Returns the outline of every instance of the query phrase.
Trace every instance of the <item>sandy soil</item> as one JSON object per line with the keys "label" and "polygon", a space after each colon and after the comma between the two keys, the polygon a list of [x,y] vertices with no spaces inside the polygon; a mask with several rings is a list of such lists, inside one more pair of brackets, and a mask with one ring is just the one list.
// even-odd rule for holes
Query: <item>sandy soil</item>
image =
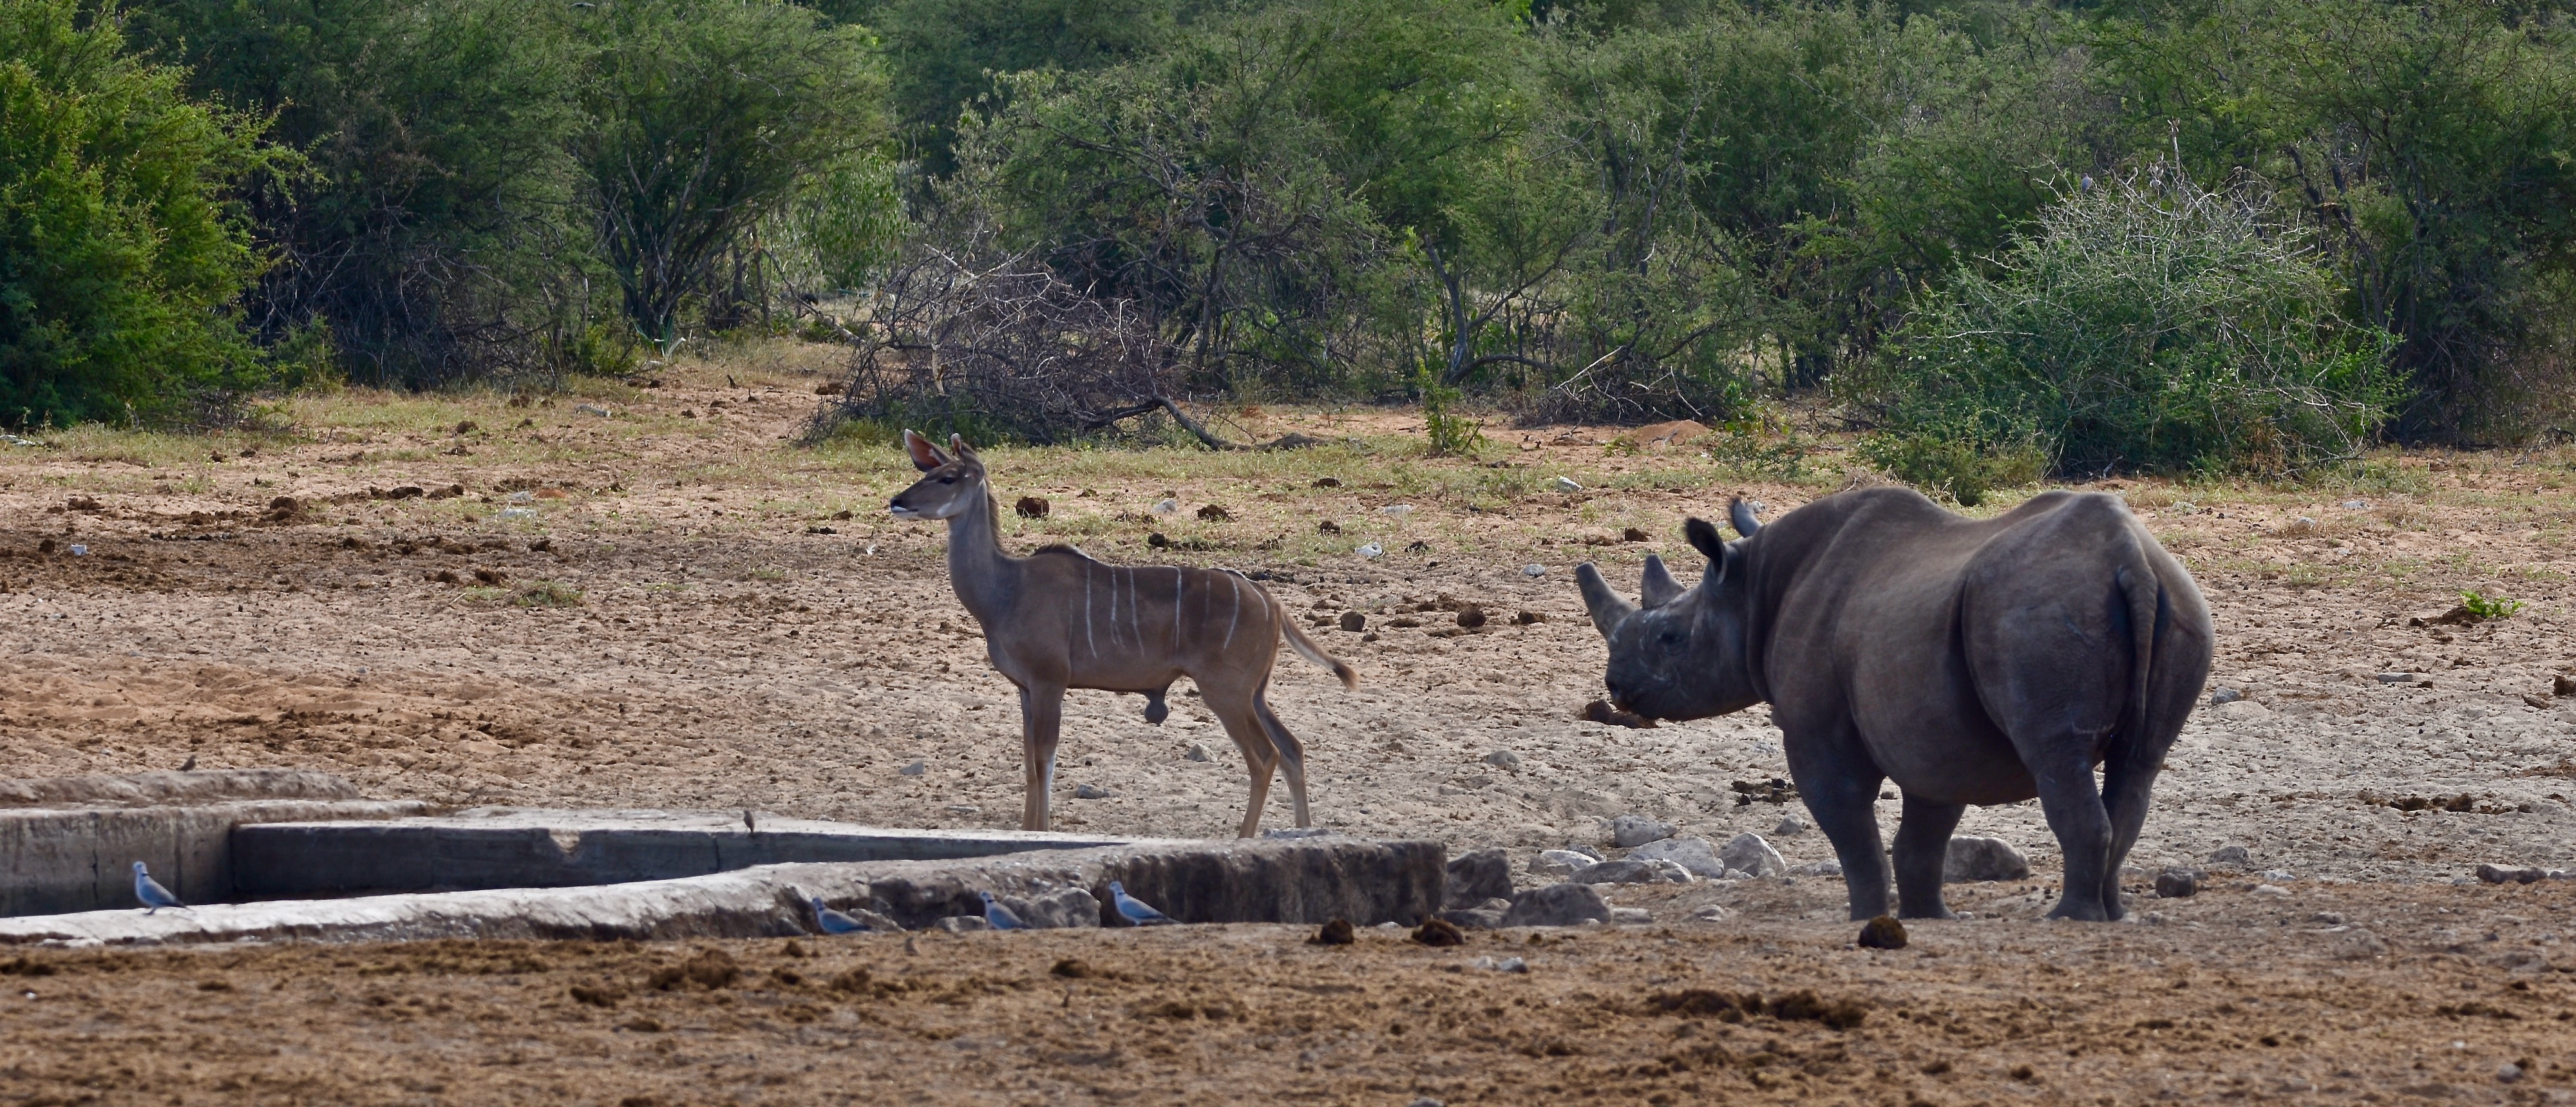
{"label": "sandy soil", "polygon": [[[491,943],[127,953],[36,951],[0,963],[0,1097],[16,1103],[604,1104],[991,1103],[1649,1104],[1773,1102],[2122,1105],[2160,1102],[2561,1103],[2576,1101],[2576,988],[2564,971],[2573,886],[2557,883],[2510,889],[2354,885],[2279,900],[2223,890],[2163,906],[2163,925],[2093,926],[1999,919],[1916,925],[1909,949],[1887,953],[1849,947],[1851,927],[1746,915],[1718,924],[1473,934],[1462,948],[1427,949],[1397,931],[1364,931],[1356,947],[1313,947],[1304,928],[1249,926],[656,945]],[[1829,893],[1806,882],[1768,894],[1819,906]],[[1478,968],[1517,956],[1525,974]]]}
{"label": "sandy soil", "polygon": [[[2553,943],[2568,932],[2567,889],[2451,889],[2479,861],[2576,868],[2576,710],[2552,686],[2573,665],[2566,455],[2415,455],[2383,457],[2368,483],[2308,490],[2112,481],[2210,593],[2222,640],[2214,684],[2247,697],[2197,714],[2173,755],[2135,861],[2147,868],[2247,847],[2197,928],[2064,931],[2010,921],[2041,909],[2040,885],[1979,887],[1965,904],[1997,918],[1928,928],[1936,956],[1845,953],[1838,882],[1810,879],[1622,892],[1669,926],[1548,947],[1530,978],[1430,975],[1458,957],[1394,945],[1329,956],[1262,928],[1173,936],[1049,936],[993,953],[929,938],[917,958],[873,946],[834,959],[936,983],[861,999],[810,986],[638,995],[610,1013],[561,999],[574,976],[622,979],[686,951],[289,951],[71,963],[44,988],[100,999],[78,1019],[43,1001],[5,1016],[53,1044],[1,1063],[0,1095],[133,1098],[139,1077],[303,1101],[575,1099],[624,1080],[661,1102],[825,1098],[874,1081],[948,1101],[1183,1097],[1256,1068],[1287,1095],[1400,1104],[1416,1093],[1497,1101],[1705,1094],[1799,1071],[1777,1094],[1834,1086],[1871,1102],[2090,1099],[2102,1065],[2133,1075],[2106,1095],[2280,1094],[2296,1081],[2385,1095],[2439,1084],[2530,1097],[2490,1071],[2554,1030],[2546,1017],[2438,1022],[2460,985],[2440,958],[2320,963],[2319,903],[2431,948]],[[912,473],[885,443],[791,447],[819,379],[793,349],[758,365],[675,373],[658,388],[532,402],[349,394],[299,402],[295,436],[204,440],[87,432],[0,453],[0,774],[34,776],[199,766],[295,765],[348,775],[373,795],[455,805],[696,807],[905,825],[1014,826],[1020,803],[1016,702],[945,583],[940,530],[886,520],[880,506]],[[1578,721],[1604,657],[1573,593],[1572,566],[1591,558],[1629,589],[1649,550],[1695,567],[1676,524],[1744,493],[1778,513],[1855,480],[1831,446],[1624,451],[1600,428],[1505,433],[1481,463],[1422,459],[1402,412],[1234,411],[1243,438],[1295,430],[1353,443],[1285,454],[1000,450],[988,454],[1003,497],[1047,496],[1047,518],[1009,521],[1015,547],[1070,540],[1111,561],[1223,564],[1257,573],[1301,617],[1365,613],[1370,631],[1321,633],[1363,676],[1355,693],[1284,652],[1273,702],[1310,747],[1318,821],[1350,832],[1535,850],[1604,839],[1605,816],[1639,811],[1713,838],[1762,831],[1796,864],[1831,857],[1820,835],[1780,828],[1796,805],[1738,804],[1736,786],[1786,774],[1764,713],[1639,731]],[[1246,780],[1220,729],[1179,689],[1166,725],[1146,725],[1138,698],[1075,692],[1055,805],[1062,826],[1117,833],[1223,835],[1238,818]],[[1851,1035],[1806,1024],[1695,1030],[1635,1005],[1681,985],[1854,995],[1920,986]],[[1961,832],[2005,837],[2053,878],[2055,850],[2035,804],[1972,811]],[[1133,1012],[1194,989],[1237,989],[1260,1019],[1138,1017]],[[2474,591],[2528,601],[2516,615],[2475,625],[2413,625]],[[1545,617],[1458,635],[1443,599]],[[2493,967],[2464,973],[2480,1003],[2557,1003],[2560,984],[2511,998]],[[1063,982],[1044,973],[1056,955],[1087,957],[1135,979]],[[285,1040],[233,1041],[204,1024],[231,1011],[278,1027]],[[854,1050],[891,1033],[962,1042],[945,1052]],[[204,1068],[204,1084],[132,1053],[155,1044]],[[632,1010],[700,1034],[616,1031]],[[1737,912],[1713,931],[1687,917],[1702,902]],[[2287,902],[2237,893],[2258,878],[2291,888]],[[2249,1046],[2250,1035],[2301,1034],[2301,1050]],[[324,1062],[341,1047],[371,1058],[342,1073]],[[780,954],[731,946],[763,975]],[[998,1017],[1042,1002],[1044,1025]]]}

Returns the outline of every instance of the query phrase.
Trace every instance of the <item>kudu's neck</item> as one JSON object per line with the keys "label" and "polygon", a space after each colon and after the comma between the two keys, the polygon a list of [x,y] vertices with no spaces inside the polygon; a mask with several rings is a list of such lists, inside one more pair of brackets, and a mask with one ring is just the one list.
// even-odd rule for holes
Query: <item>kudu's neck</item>
{"label": "kudu's neck", "polygon": [[948,562],[954,588],[964,606],[980,621],[988,625],[1007,610],[1018,586],[1019,561],[1004,554],[998,542],[998,512],[988,488],[976,489],[976,502],[965,511],[949,519]]}

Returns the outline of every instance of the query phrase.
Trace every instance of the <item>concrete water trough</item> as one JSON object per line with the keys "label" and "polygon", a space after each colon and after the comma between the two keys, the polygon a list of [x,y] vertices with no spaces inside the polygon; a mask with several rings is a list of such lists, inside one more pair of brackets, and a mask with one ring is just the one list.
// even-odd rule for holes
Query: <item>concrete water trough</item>
{"label": "concrete water trough", "polygon": [[[0,820],[0,945],[34,942],[77,945],[260,940],[365,941],[448,937],[655,938],[805,934],[817,928],[808,896],[911,929],[980,913],[983,890],[1003,897],[1046,925],[1101,925],[1111,879],[1184,922],[1415,922],[1442,906],[1445,850],[1439,842],[1362,840],[1329,835],[1213,842],[1000,831],[895,829],[737,813],[486,808],[431,816],[418,804],[360,800],[346,783],[309,773],[98,777],[75,789],[53,782],[0,782]],[[142,859],[194,909],[144,913],[132,898],[129,863]]]}

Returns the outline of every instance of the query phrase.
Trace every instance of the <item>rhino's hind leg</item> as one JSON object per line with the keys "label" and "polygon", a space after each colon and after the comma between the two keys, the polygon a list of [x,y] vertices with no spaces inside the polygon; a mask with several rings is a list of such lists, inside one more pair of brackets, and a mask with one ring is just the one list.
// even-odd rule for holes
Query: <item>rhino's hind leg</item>
{"label": "rhino's hind leg", "polygon": [[2111,817],[2094,777],[2090,735],[2067,734],[2052,742],[2038,743],[2023,756],[2037,783],[2042,809],[2064,857],[2064,883],[2060,900],[2048,917],[2089,921],[2112,921],[2118,889],[2114,857],[2115,836]]}
{"label": "rhino's hind leg", "polygon": [[1942,887],[1949,840],[1964,815],[1965,805],[1932,802],[1908,793],[1904,797],[1900,824],[1893,843],[1892,858],[1901,917],[1943,919],[1956,918],[1946,906]]}

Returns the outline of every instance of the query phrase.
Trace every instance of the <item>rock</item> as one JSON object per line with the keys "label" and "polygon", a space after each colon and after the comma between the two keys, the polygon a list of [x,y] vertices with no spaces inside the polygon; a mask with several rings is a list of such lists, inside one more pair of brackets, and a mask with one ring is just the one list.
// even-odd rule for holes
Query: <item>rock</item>
{"label": "rock", "polygon": [[1338,624],[1342,630],[1350,632],[1357,632],[1365,629],[1367,621],[1365,615],[1357,611],[1344,611],[1339,618]]}
{"label": "rock", "polygon": [[1529,970],[1525,959],[1518,957],[1506,957],[1498,960],[1490,957],[1479,957],[1471,964],[1473,968],[1513,974],[1526,974]]}
{"label": "rock", "polygon": [[592,415],[605,418],[610,416],[610,411],[603,406],[587,403],[576,405],[575,412]]}
{"label": "rock", "polygon": [[1562,493],[1578,493],[1584,490],[1584,486],[1568,477],[1560,476],[1551,481],[1549,485],[1551,490]]}
{"label": "rock", "polygon": [[1773,832],[1774,836],[1793,837],[1802,834],[1808,830],[1809,826],[1802,820],[1793,815],[1782,818],[1779,823],[1775,825]]}
{"label": "rock", "polygon": [[1437,948],[1463,945],[1466,939],[1458,926],[1437,917],[1424,920],[1412,934],[1411,939],[1416,943]]}
{"label": "rock", "polygon": [[1562,877],[1596,863],[1598,859],[1568,850],[1547,850],[1542,852],[1530,863],[1529,870],[1532,874]]}
{"label": "rock", "polygon": [[1740,870],[1756,877],[1785,875],[1788,867],[1780,854],[1760,835],[1745,831],[1734,837],[1718,851],[1719,857],[1729,869]]}
{"label": "rock", "polygon": [[1445,906],[1454,909],[1471,907],[1497,897],[1508,899],[1513,890],[1508,854],[1501,848],[1470,851],[1447,861]]}
{"label": "rock", "polygon": [[1344,918],[1334,918],[1325,923],[1314,938],[1309,939],[1308,944],[1331,946],[1350,945],[1355,943],[1355,933],[1352,924]]}
{"label": "rock", "polygon": [[2217,849],[2209,855],[2208,862],[2213,865],[2240,869],[2251,864],[2250,852],[2246,847],[2239,845],[2229,845]]}
{"label": "rock", "polygon": [[1029,495],[1019,498],[1014,507],[1015,514],[1022,518],[1038,519],[1047,517],[1051,509],[1049,501],[1041,497]]}
{"label": "rock", "polygon": [[2519,1064],[2508,1062],[2499,1065],[2495,1071],[2495,1077],[2499,1082],[2508,1084],[2520,1082],[2524,1077],[2524,1070]]}
{"label": "rock", "polygon": [[981,916],[950,916],[941,918],[934,924],[937,929],[953,933],[991,930],[991,925]]}
{"label": "rock", "polygon": [[2155,877],[2155,894],[2161,898],[2188,898],[2197,894],[2201,887],[2203,876],[2198,870],[2168,866]]}
{"label": "rock", "polygon": [[1697,875],[1687,868],[1671,860],[1655,859],[1647,862],[1656,866],[1666,882],[1686,884],[1693,883],[1698,879]]}
{"label": "rock", "polygon": [[1584,884],[1618,884],[1664,882],[1666,878],[1663,867],[1656,862],[1623,859],[1598,862],[1575,870],[1567,879]]}
{"label": "rock", "polygon": [[2553,675],[2552,695],[2558,697],[2567,697],[2576,696],[2576,678],[2563,673]]}
{"label": "rock", "polygon": [[1365,559],[1375,559],[1382,556],[1384,552],[1383,548],[1380,544],[1372,542],[1359,546],[1354,552]]}
{"label": "rock", "polygon": [[1691,917],[1700,921],[1713,922],[1722,921],[1731,916],[1732,912],[1723,906],[1716,904],[1706,904],[1691,911]]}
{"label": "rock", "polygon": [[927,766],[920,760],[915,760],[904,765],[898,769],[899,775],[910,777],[918,777],[924,775]]}
{"label": "rock", "polygon": [[1635,814],[1625,814],[1609,819],[1609,826],[1614,844],[1623,848],[1635,847],[1670,838],[1676,830],[1672,824],[1647,816]]}
{"label": "rock", "polygon": [[1524,566],[1522,570],[1524,575],[1534,578],[1543,577],[1546,573],[1546,568],[1540,564],[1533,563]]}
{"label": "rock", "polygon": [[2376,680],[2382,683],[2391,684],[2413,684],[2420,680],[2419,674],[2412,672],[2383,672],[2376,674]]}
{"label": "rock", "polygon": [[1574,843],[1563,847],[1568,851],[1578,854],[1595,862],[1608,859],[1598,848],[1586,844]]}
{"label": "rock", "polygon": [[1212,760],[1212,756],[1207,746],[1200,743],[1192,743],[1184,755],[1186,760],[1205,763]]}
{"label": "rock", "polygon": [[2386,955],[2388,951],[2386,943],[2374,933],[2366,929],[2339,926],[2323,932],[2329,954],[2339,959],[2366,960]]}
{"label": "rock", "polygon": [[1994,837],[1952,837],[1948,844],[1943,873],[1943,883],[2019,880],[2027,878],[2031,872],[2027,859],[2011,845]]}
{"label": "rock", "polygon": [[2295,882],[2297,878],[2293,872],[2286,870],[2266,870],[2260,874],[2261,879],[2266,882],[2281,884],[2287,884]]}
{"label": "rock", "polygon": [[1175,498],[1166,498],[1155,503],[1151,509],[1154,513],[1167,515],[1177,513],[1179,506]]}
{"label": "rock", "polygon": [[1794,870],[1795,874],[1820,877],[1838,877],[1842,875],[1842,866],[1838,860],[1824,860],[1797,866]]}
{"label": "rock", "polygon": [[1502,921],[1502,926],[1573,926],[1587,921],[1606,922],[1610,917],[1610,907],[1590,884],[1565,882],[1534,889],[1517,895]]}
{"label": "rock", "polygon": [[2348,510],[2362,510],[2367,509],[2368,505],[2367,501],[2357,499],[2352,500],[2343,501],[2340,506]]}
{"label": "rock", "polygon": [[2507,867],[2490,864],[2480,864],[2474,872],[2480,881],[2491,884],[2526,884],[2535,883],[2548,878],[2548,871],[2533,867]]}
{"label": "rock", "polygon": [[1857,943],[1861,948],[1896,950],[1905,948],[1909,942],[1906,930],[1898,920],[1888,915],[1879,915],[1868,921],[1857,938]]}
{"label": "rock", "polygon": [[2258,883],[2250,890],[2253,895],[2275,898],[2286,898],[2293,894],[2290,890],[2282,886],[2266,883]]}
{"label": "rock", "polygon": [[1109,790],[1093,784],[1086,783],[1077,785],[1073,794],[1075,799],[1099,799],[1108,798],[1111,794]]}
{"label": "rock", "polygon": [[1728,868],[1708,839],[1698,837],[1673,837],[1647,843],[1632,850],[1628,855],[1629,859],[1671,863],[1696,876],[1711,879],[1723,878]]}
{"label": "rock", "polygon": [[995,897],[1015,912],[1030,928],[1081,928],[1102,926],[1102,903],[1085,889],[1077,887],[1030,897]]}
{"label": "rock", "polygon": [[2213,706],[2218,706],[2243,700],[2246,696],[2241,690],[2229,687],[2220,687],[2213,689],[2208,702]]}
{"label": "rock", "polygon": [[1380,508],[1381,513],[1400,518],[1408,516],[1416,511],[1412,504],[1394,504]]}
{"label": "rock", "polygon": [[1494,750],[1480,759],[1483,763],[1501,768],[1517,768],[1521,763],[1521,758],[1515,753],[1509,750]]}
{"label": "rock", "polygon": [[1650,924],[1654,921],[1651,911],[1643,908],[1623,907],[1612,907],[1610,913],[1609,923],[1624,925],[1641,925]]}
{"label": "rock", "polygon": [[2310,916],[2310,921],[2330,926],[2342,926],[2347,920],[2341,913],[2329,911],[2320,911]]}

